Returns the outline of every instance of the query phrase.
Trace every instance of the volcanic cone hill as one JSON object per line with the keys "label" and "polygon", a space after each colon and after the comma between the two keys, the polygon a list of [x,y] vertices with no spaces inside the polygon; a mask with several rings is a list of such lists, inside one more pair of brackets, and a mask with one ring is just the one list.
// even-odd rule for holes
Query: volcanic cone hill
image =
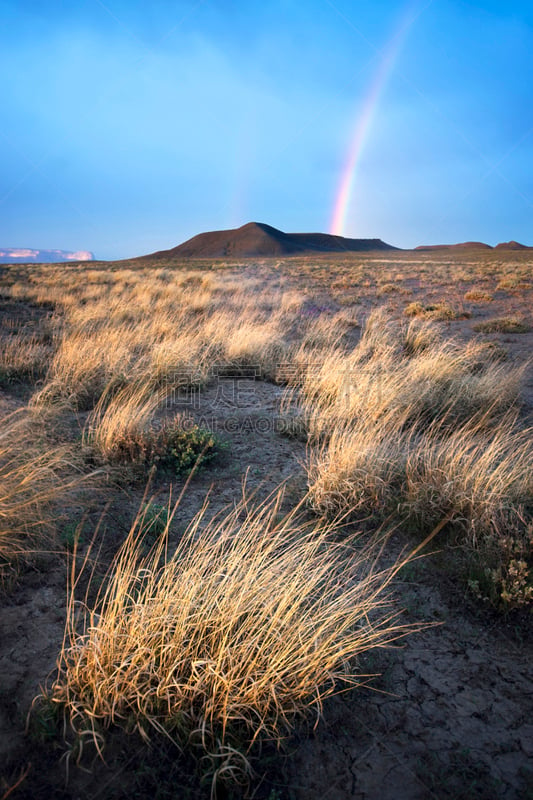
{"label": "volcanic cone hill", "polygon": [[169,250],[158,251],[142,258],[152,258],[182,257],[191,258],[244,257],[300,255],[316,253],[360,251],[386,251],[399,249],[378,239],[353,239],[340,236],[321,233],[286,233],[264,223],[251,222],[235,229],[202,233]]}

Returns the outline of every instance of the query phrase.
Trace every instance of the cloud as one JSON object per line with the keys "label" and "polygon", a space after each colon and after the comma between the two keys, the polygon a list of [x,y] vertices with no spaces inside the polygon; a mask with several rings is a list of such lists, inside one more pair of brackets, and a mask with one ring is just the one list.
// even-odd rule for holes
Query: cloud
{"label": "cloud", "polygon": [[89,251],[77,251],[75,252],[67,253],[63,253],[63,255],[66,260],[89,261],[94,259],[94,254]]}
{"label": "cloud", "polygon": [[25,261],[50,263],[53,262],[78,261],[89,261],[94,259],[93,253],[86,251],[41,250],[37,249],[20,248],[8,248],[0,250],[0,262],[4,263]]}

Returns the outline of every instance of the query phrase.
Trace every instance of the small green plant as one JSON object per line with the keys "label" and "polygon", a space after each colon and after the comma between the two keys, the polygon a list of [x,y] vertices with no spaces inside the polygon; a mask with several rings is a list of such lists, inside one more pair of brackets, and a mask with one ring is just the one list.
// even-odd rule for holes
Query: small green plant
{"label": "small green plant", "polygon": [[26,726],[27,733],[30,739],[35,743],[40,745],[48,743],[57,738],[61,716],[61,710],[53,700],[41,693],[34,701],[28,715]]}
{"label": "small green plant", "polygon": [[68,522],[64,526],[60,534],[60,540],[63,546],[69,551],[73,551],[76,546],[83,543],[83,523]]}
{"label": "small green plant", "polygon": [[139,544],[140,552],[146,557],[157,544],[160,539],[167,534],[172,518],[168,505],[162,505],[153,501],[149,501],[141,507],[139,518],[139,526],[142,533],[142,537]]}
{"label": "small green plant", "polygon": [[160,472],[180,477],[189,475],[193,469],[203,468],[209,464],[225,450],[227,444],[212,432],[195,424],[189,424],[191,421],[178,415],[172,419],[163,422],[159,428],[152,424],[124,431],[107,449],[104,455],[109,462],[128,464],[145,469],[155,468]]}
{"label": "small green plant", "polygon": [[202,467],[212,462],[215,457],[221,453],[224,448],[222,441],[211,432],[196,425],[186,429],[171,423],[162,429],[158,439],[157,444],[164,447],[163,454],[156,453],[155,464],[159,467],[177,475],[188,475],[195,466]]}
{"label": "small green plant", "polygon": [[468,552],[467,557],[467,587],[477,599],[490,604],[500,610],[505,612],[518,608],[526,608],[533,600],[533,529],[531,525],[521,536],[502,535],[496,538],[482,541],[477,552]]}
{"label": "small green plant", "polygon": [[155,539],[161,535],[167,530],[170,520],[170,516],[168,506],[152,502],[145,505],[142,510],[142,525],[145,535],[148,534]]}

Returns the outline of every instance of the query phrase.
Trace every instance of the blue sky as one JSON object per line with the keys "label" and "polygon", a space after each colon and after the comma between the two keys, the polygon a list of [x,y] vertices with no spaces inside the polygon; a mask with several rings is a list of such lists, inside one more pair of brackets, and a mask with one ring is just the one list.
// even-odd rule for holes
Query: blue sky
{"label": "blue sky", "polygon": [[[328,231],[360,115],[371,109],[364,145],[358,153],[342,232],[349,237],[379,237],[400,247],[478,239],[492,244],[513,239],[533,245],[533,3],[498,0],[306,0],[269,0],[242,2],[235,0],[0,0],[2,92],[0,107],[0,246],[91,250],[101,259],[123,258],[171,247],[202,231],[235,227],[254,219],[288,231]],[[381,73],[382,81],[369,109],[372,87]]]}

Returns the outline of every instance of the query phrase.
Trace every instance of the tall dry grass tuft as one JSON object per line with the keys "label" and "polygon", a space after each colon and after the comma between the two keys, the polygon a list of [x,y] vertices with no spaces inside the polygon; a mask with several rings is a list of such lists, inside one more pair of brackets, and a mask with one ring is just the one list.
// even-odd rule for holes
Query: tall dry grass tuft
{"label": "tall dry grass tuft", "polygon": [[68,450],[63,447],[51,447],[44,442],[39,442],[38,420],[24,412],[16,412],[2,419],[2,427],[0,431],[0,570],[15,559],[23,558],[34,548],[39,540],[52,534],[54,526],[52,509],[54,501],[63,496],[67,486],[72,484],[72,478],[67,477]]}
{"label": "tall dry grass tuft", "polygon": [[0,385],[7,384],[21,380],[35,380],[43,376],[46,372],[51,355],[51,349],[49,345],[45,344],[37,337],[18,334],[0,340]]}
{"label": "tall dry grass tuft", "polygon": [[110,326],[106,327],[66,332],[52,361],[44,387],[34,395],[33,405],[38,407],[66,401],[76,408],[88,410],[96,403],[106,387],[112,380],[117,387],[136,377],[143,365],[134,358],[140,354],[135,351],[138,333],[125,326]]}
{"label": "tall dry grass tuft", "polygon": [[334,350],[318,371],[308,374],[298,398],[300,416],[307,421],[309,450],[307,465],[310,501],[313,509],[329,518],[348,513],[355,518],[392,518],[424,534],[445,517],[455,536],[493,578],[484,582],[493,603],[518,606],[533,599],[533,496],[531,431],[520,429],[518,406],[523,369],[502,361],[498,351],[479,342],[442,341],[428,323],[415,321],[406,329],[389,324],[375,316],[354,352],[344,357]]}
{"label": "tall dry grass tuft", "polygon": [[228,295],[228,285],[220,280],[220,285],[197,276],[192,287],[188,286],[186,276],[176,276],[172,282],[162,283],[156,274],[124,274],[117,270],[114,282],[100,282],[84,287],[64,287],[64,294],[49,287],[50,297],[61,303],[65,317],[63,334],[49,368],[45,385],[35,397],[34,405],[50,405],[66,400],[76,409],[91,410],[110,383],[117,389],[129,383],[146,382],[155,387],[179,386],[208,382],[220,367],[234,368],[254,366],[259,374],[274,378],[279,362],[286,360],[299,311],[292,302],[283,303],[284,294],[280,292],[254,294],[246,282]]}
{"label": "tall dry grass tuft", "polygon": [[405,468],[404,496],[401,511],[407,514],[410,521],[423,531],[451,512],[457,524],[463,527],[474,545],[482,540],[504,532],[506,526],[509,532],[518,524],[521,528],[523,509],[533,504],[533,450],[532,429],[520,429],[515,413],[505,416],[489,433],[482,418],[462,426],[442,437],[437,425],[410,441]]}
{"label": "tall dry grass tuft", "polygon": [[157,415],[168,395],[164,390],[156,391],[149,384],[141,383],[128,385],[115,392],[112,385],[103,394],[88,418],[83,438],[86,449],[99,460],[119,466],[121,476],[146,478],[146,473],[153,469],[180,476],[207,464],[221,454],[225,444],[210,431],[196,425],[191,417],[178,413],[171,416]]}
{"label": "tall dry grass tuft", "polygon": [[357,656],[372,648],[382,647],[417,627],[403,624],[391,604],[390,583],[400,564],[382,570],[376,566],[382,543],[332,541],[333,525],[304,522],[299,509],[281,517],[282,491],[254,508],[248,499],[225,514],[207,520],[206,507],[190,524],[172,555],[167,554],[168,542],[164,533],[148,555],[141,556],[145,520],[140,514],[115,561],[105,589],[92,607],[84,605],[82,613],[72,592],[65,640],[58,666],[59,672],[47,698],[64,710],[81,741],[89,736],[101,753],[107,729],[117,725],[148,739],[156,732],[170,736],[179,746],[190,746],[209,762],[213,780],[237,778],[250,769],[249,754],[253,744],[266,738],[279,742],[300,718],[312,713],[319,719],[325,698],[342,689],[366,681],[357,668]]}
{"label": "tall dry grass tuft", "polygon": [[[388,516],[396,506],[404,477],[409,450],[409,442],[413,435],[409,428],[405,429],[405,420],[392,413],[376,421],[372,419],[360,419],[351,424],[337,422],[330,428],[321,427],[321,443],[309,447],[306,465],[309,487],[309,501],[315,511],[329,519],[333,519],[343,514],[349,514],[352,518],[361,519],[372,516],[381,520]],[[317,421],[311,418],[311,426],[316,431]],[[318,418],[319,423],[323,425],[323,419]]]}
{"label": "tall dry grass tuft", "polygon": [[358,344],[350,353],[335,346],[319,360],[314,362],[303,381],[301,399],[307,405],[312,423],[311,434],[318,438],[334,426],[360,421],[364,429],[373,420],[396,418],[404,423],[407,418],[425,425],[435,420],[447,419],[450,426],[465,422],[489,408],[492,414],[483,416],[487,423],[498,418],[518,402],[524,369],[501,361],[484,343],[474,341],[466,345],[452,339],[443,339],[433,324],[415,319],[407,326],[399,325],[387,318],[381,310],[370,315]]}
{"label": "tall dry grass tuft", "polygon": [[327,442],[309,452],[308,473],[312,503],[316,510],[330,518],[349,511],[353,516],[366,516],[372,513],[384,517],[394,514],[425,532],[451,513],[451,520],[465,528],[474,545],[479,539],[493,534],[499,518],[522,515],[520,510],[533,503],[533,480],[531,469],[533,458],[532,431],[518,428],[515,415],[511,414],[502,419],[495,428],[488,429],[483,416],[451,431],[446,425],[434,424],[425,429],[415,424],[409,426],[391,416],[376,423],[360,423],[335,428]]}
{"label": "tall dry grass tuft", "polygon": [[154,391],[150,384],[141,383],[139,384],[129,384],[115,392],[112,384],[103,392],[97,404],[89,416],[84,433],[84,444],[93,448],[106,460],[112,462],[120,459],[127,448],[127,443],[136,441],[143,437],[149,429],[156,411],[164,399],[160,392]]}

